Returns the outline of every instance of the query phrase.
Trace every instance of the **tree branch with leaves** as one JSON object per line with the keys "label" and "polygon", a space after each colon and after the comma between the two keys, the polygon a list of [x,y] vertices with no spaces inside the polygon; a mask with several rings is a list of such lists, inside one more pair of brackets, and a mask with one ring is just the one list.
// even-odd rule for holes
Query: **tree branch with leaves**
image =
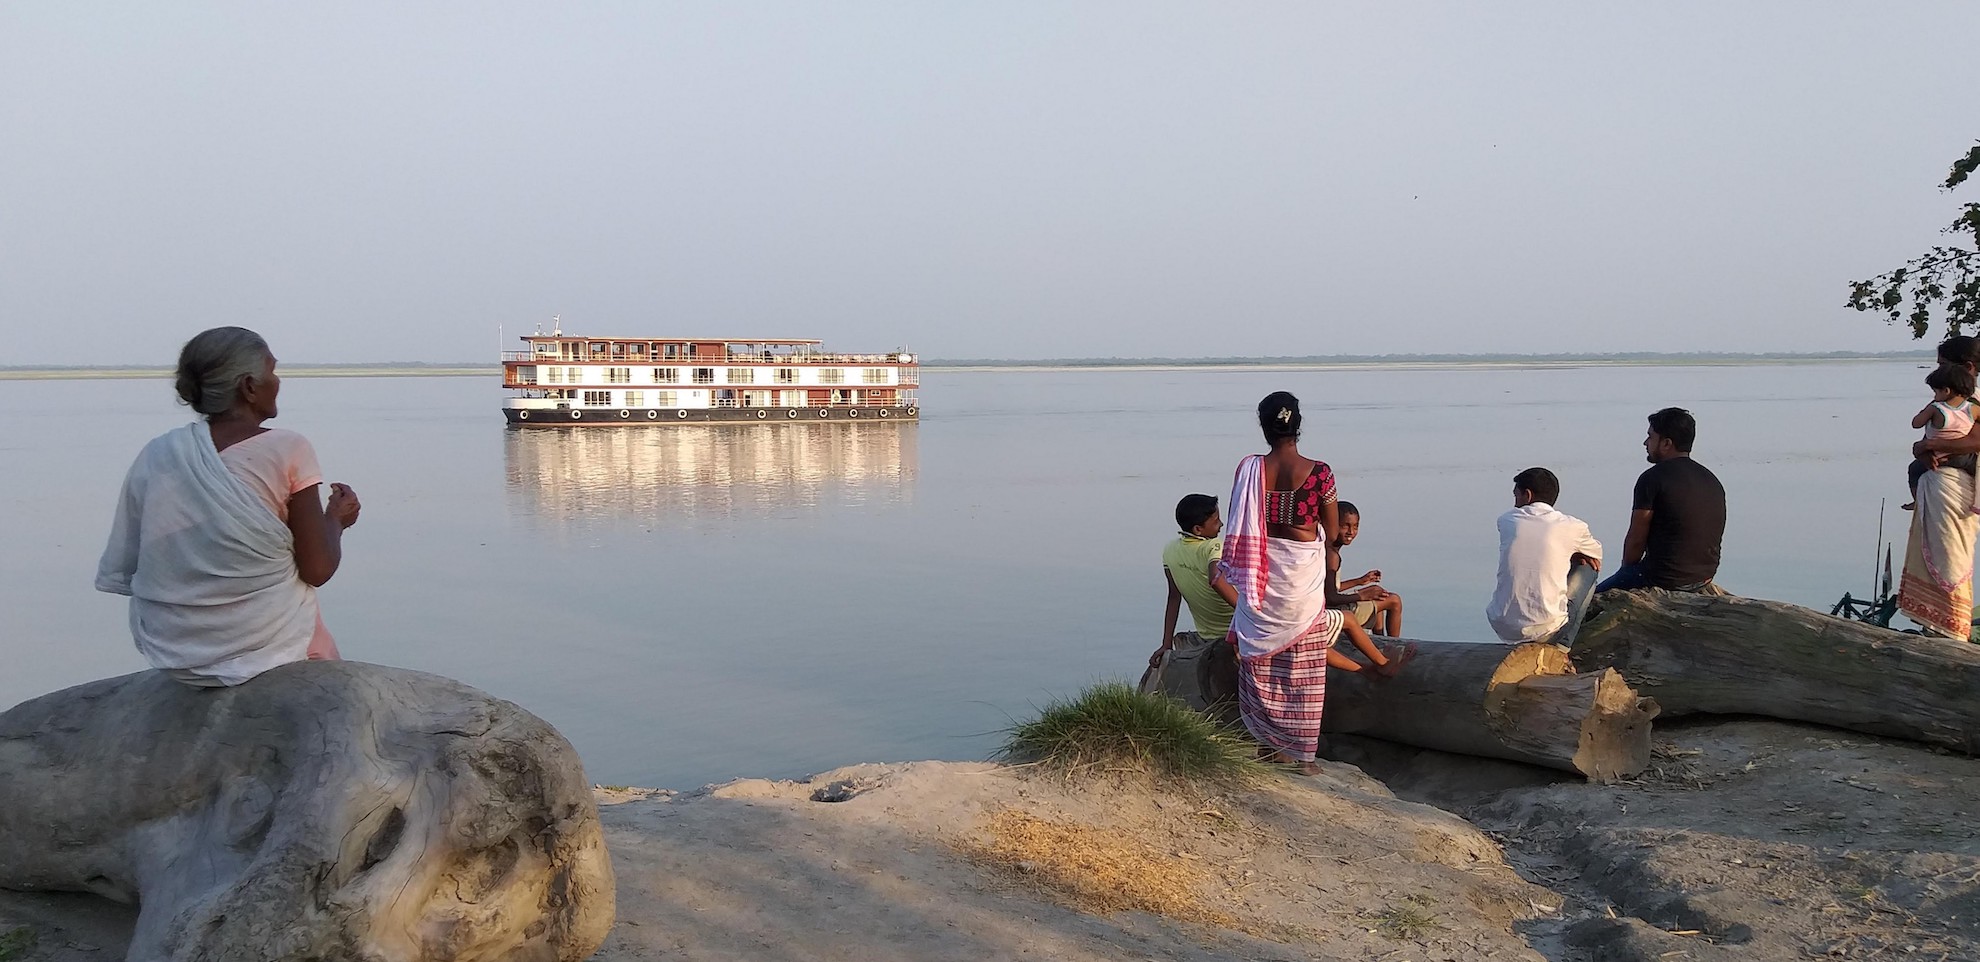
{"label": "tree branch with leaves", "polygon": [[[1980,203],[1966,203],[1959,217],[1943,231],[1972,247],[1939,245],[1900,267],[1870,279],[1851,282],[1848,306],[1856,310],[1883,312],[1891,324],[1906,324],[1915,340],[1928,335],[1935,313],[1943,315],[1947,336],[1962,334],[1968,326],[1980,331]],[[1940,188],[1948,192],[1958,187],[1980,168],[1980,142],[1952,165],[1952,169]]]}

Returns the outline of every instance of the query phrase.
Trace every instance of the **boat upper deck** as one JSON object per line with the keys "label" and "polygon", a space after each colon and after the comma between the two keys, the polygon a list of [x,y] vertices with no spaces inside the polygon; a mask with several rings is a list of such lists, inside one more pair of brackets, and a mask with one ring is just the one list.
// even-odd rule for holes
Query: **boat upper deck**
{"label": "boat upper deck", "polygon": [[503,352],[502,361],[509,365],[545,362],[566,363],[699,363],[801,365],[914,365],[918,361],[913,355],[901,352],[878,354],[848,354],[816,350],[821,341],[808,339],[666,338],[635,338],[526,335],[521,338],[530,344],[529,350]]}

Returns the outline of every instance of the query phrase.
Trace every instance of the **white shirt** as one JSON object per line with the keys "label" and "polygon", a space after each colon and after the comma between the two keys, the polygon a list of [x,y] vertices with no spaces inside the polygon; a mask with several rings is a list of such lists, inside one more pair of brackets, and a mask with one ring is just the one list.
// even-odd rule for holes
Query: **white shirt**
{"label": "white shirt", "polygon": [[1600,560],[1601,548],[1586,523],[1539,501],[1512,509],[1499,517],[1500,555],[1496,590],[1486,613],[1492,628],[1503,641],[1514,642],[1541,640],[1558,630],[1567,620],[1567,580],[1573,555],[1579,553]]}

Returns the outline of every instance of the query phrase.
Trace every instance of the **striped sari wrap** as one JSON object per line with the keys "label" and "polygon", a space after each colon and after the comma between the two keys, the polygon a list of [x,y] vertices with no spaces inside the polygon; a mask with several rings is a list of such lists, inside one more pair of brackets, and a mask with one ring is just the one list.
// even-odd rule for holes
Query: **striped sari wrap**
{"label": "striped sari wrap", "polygon": [[1344,614],[1326,608],[1324,591],[1326,567],[1325,544],[1265,537],[1261,456],[1253,455],[1241,461],[1233,484],[1221,561],[1223,574],[1239,595],[1230,636],[1239,653],[1239,711],[1244,727],[1265,746],[1297,761],[1313,761],[1320,737],[1326,678],[1326,655],[1342,629]]}

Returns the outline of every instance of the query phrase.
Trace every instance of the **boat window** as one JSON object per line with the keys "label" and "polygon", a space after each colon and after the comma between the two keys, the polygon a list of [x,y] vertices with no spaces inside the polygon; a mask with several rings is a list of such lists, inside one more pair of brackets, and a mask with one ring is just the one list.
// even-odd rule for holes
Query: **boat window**
{"label": "boat window", "polygon": [[607,369],[607,383],[626,384],[631,382],[631,369],[627,367],[612,367]]}
{"label": "boat window", "polygon": [[654,368],[653,373],[653,379],[655,383],[663,383],[667,384],[678,383],[679,379],[679,368]]}
{"label": "boat window", "polygon": [[625,394],[625,406],[631,408],[643,407],[644,396],[643,392],[637,391],[627,391]]}
{"label": "boat window", "polygon": [[656,393],[655,406],[665,408],[678,407],[676,391],[660,391]]}
{"label": "boat window", "polygon": [[735,384],[747,384],[754,383],[754,368],[728,368],[726,372],[726,383]]}
{"label": "boat window", "polygon": [[863,382],[867,384],[887,384],[887,370],[884,368],[868,368],[863,371]]}
{"label": "boat window", "polygon": [[562,383],[563,379],[563,368],[555,366],[544,367],[546,383]]}
{"label": "boat window", "polygon": [[698,367],[693,369],[693,383],[700,384],[710,384],[714,383],[714,369]]}
{"label": "boat window", "polygon": [[840,384],[844,382],[844,373],[843,369],[835,368],[825,368],[820,370],[820,383],[827,384]]}
{"label": "boat window", "polygon": [[583,404],[590,406],[611,406],[612,391],[584,391],[583,396]]}
{"label": "boat window", "polygon": [[795,384],[798,380],[796,368],[777,368],[775,374],[775,379],[777,383],[784,384]]}

